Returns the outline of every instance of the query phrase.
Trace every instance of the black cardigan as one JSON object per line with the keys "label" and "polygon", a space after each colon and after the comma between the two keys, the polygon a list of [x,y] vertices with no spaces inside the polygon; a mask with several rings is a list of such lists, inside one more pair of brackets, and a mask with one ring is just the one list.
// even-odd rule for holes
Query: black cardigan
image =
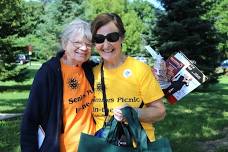
{"label": "black cardigan", "polygon": [[[40,151],[45,152],[59,152],[59,136],[62,131],[62,116],[63,82],[61,70],[60,59],[64,53],[64,51],[60,51],[55,58],[54,57],[42,65],[36,74],[31,89],[29,97],[27,106],[24,113],[22,122],[21,127],[21,137],[20,135],[21,151],[24,152],[36,152]],[[85,62],[82,66],[84,70],[86,76],[93,90],[94,90],[94,77],[92,72],[92,68],[95,64],[91,62]],[[41,125],[45,132],[45,138],[42,145],[38,151],[38,142],[37,137],[38,125]]]}

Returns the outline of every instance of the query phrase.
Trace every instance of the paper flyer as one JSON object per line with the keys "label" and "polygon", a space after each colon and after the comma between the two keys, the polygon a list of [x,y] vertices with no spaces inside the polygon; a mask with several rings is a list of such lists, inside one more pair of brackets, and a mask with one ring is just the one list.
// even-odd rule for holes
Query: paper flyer
{"label": "paper flyer", "polygon": [[[207,77],[192,63],[191,62],[182,52],[177,52],[175,55],[171,56],[165,61],[166,65],[166,76],[168,79],[168,85],[164,88],[163,86],[162,89],[166,98],[167,98],[169,103],[174,104],[203,83],[207,80]],[[148,45],[146,48],[148,49]]]}

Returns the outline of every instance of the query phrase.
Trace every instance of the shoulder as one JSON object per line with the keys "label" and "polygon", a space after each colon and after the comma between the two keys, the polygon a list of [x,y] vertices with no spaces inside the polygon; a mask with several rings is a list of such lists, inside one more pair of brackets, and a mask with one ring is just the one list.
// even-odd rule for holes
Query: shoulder
{"label": "shoulder", "polygon": [[50,70],[54,70],[60,68],[60,59],[56,57],[53,57],[47,61],[46,62],[42,64],[41,69],[45,69],[48,70],[46,69]]}
{"label": "shoulder", "polygon": [[139,71],[143,70],[142,71],[151,69],[151,67],[145,63],[134,58],[129,56],[127,59],[128,64],[129,64],[136,69],[141,70]]}
{"label": "shoulder", "polygon": [[93,61],[89,60],[82,64],[82,67],[87,68],[92,68],[96,66],[97,65],[99,64]]}
{"label": "shoulder", "polygon": [[93,67],[93,71],[99,71],[101,67],[101,63],[99,64],[98,64]]}
{"label": "shoulder", "polygon": [[[52,75],[54,76],[59,71],[61,71],[60,62],[58,58],[57,57],[53,57],[41,65],[40,69],[37,71],[36,76],[35,78],[37,79],[43,79],[44,77],[48,77]],[[41,81],[43,80],[39,80]]]}

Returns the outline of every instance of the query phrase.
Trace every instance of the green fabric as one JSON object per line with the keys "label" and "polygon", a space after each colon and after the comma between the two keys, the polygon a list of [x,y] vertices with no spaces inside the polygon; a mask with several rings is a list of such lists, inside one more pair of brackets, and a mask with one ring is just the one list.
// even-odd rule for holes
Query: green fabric
{"label": "green fabric", "polygon": [[121,123],[119,123],[114,119],[112,119],[113,122],[110,128],[110,130],[107,137],[105,138],[101,138],[90,135],[89,135],[82,133],[81,136],[79,145],[78,152],[172,152],[169,142],[170,141],[166,138],[162,138],[157,140],[153,142],[150,142],[147,137],[146,133],[138,119],[137,114],[132,108],[128,107],[122,109],[123,114],[126,119],[128,123],[128,127],[124,126],[120,127],[123,127],[123,132],[127,132],[126,138],[127,136],[127,138],[130,142],[134,140],[136,144],[136,148],[135,149],[132,145],[127,147],[120,146],[116,146],[116,145],[118,138],[117,138],[120,126]]}
{"label": "green fabric", "polygon": [[129,130],[129,129],[128,125],[125,124],[117,121],[114,117],[110,117],[112,118],[106,123],[104,125],[101,129],[97,131],[95,135],[96,137],[105,138],[107,142],[118,146],[132,146],[131,137]]}

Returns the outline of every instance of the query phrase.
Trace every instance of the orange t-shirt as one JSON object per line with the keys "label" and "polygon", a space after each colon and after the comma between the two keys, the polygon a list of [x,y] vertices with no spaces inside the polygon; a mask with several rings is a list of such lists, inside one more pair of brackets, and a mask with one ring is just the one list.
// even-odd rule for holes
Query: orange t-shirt
{"label": "orange t-shirt", "polygon": [[61,63],[61,67],[63,80],[63,114],[64,132],[60,137],[60,152],[77,152],[81,132],[89,134],[94,134],[95,132],[95,125],[94,120],[92,116],[92,102],[94,98],[94,94],[92,89],[88,81],[82,68],[80,67],[75,67],[71,66]]}

